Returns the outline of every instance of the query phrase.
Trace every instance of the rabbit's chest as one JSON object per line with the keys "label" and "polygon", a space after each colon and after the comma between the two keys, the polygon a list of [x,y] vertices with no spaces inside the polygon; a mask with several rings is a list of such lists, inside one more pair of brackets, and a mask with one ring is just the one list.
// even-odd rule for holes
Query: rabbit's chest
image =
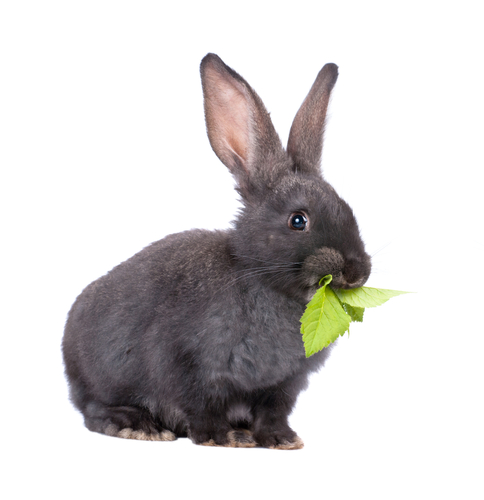
{"label": "rabbit's chest", "polygon": [[212,384],[222,384],[228,382],[247,390],[251,390],[276,384],[301,369],[305,359],[304,349],[300,331],[299,319],[303,312],[303,307],[296,303],[276,297],[259,297],[257,299],[214,315],[207,325],[205,357],[204,366],[209,367],[206,374]]}

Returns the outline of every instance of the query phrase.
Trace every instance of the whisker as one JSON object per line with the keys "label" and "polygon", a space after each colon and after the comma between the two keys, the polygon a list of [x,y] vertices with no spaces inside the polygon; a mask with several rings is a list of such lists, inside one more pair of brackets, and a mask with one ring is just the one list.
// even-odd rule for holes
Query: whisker
{"label": "whisker", "polygon": [[271,264],[275,263],[279,265],[279,264],[286,265],[301,264],[301,262],[296,262],[277,260],[270,261],[261,259],[258,259],[250,256],[244,255],[241,254],[237,255],[232,254],[233,257],[241,257],[257,261]]}
{"label": "whisker", "polygon": [[281,270],[279,275],[275,273],[274,277],[270,280],[270,284],[273,286],[284,281],[285,278],[287,278],[287,272],[282,273]]}
{"label": "whisker", "polygon": [[385,244],[376,251],[371,255],[372,259],[374,257],[380,252],[389,246],[392,242],[391,241]]}
{"label": "whisker", "polygon": [[236,271],[234,271],[234,274],[236,274],[254,271],[260,270],[264,270],[285,269],[293,267],[294,267],[294,263],[286,266],[281,264],[281,265],[262,266],[258,266],[253,268],[248,268],[240,269]]}
{"label": "whisker", "polygon": [[[279,274],[284,275],[288,272],[288,268],[284,266],[278,267],[274,266],[261,269],[260,268],[245,270],[241,270],[240,272],[247,271],[239,276],[238,276],[229,282],[225,287],[221,288],[218,292],[220,293],[226,290],[231,287],[237,282],[245,278],[249,278],[257,276],[267,275],[281,273]],[[293,269],[296,270],[297,266],[293,265]]]}

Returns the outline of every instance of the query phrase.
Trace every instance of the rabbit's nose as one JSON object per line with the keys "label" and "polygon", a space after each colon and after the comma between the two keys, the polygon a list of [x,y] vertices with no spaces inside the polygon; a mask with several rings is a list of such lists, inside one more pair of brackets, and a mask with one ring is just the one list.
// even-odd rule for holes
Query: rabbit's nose
{"label": "rabbit's nose", "polygon": [[341,278],[341,288],[349,289],[363,286],[370,274],[371,270],[371,258],[366,254],[361,258],[351,258],[345,259],[345,263],[343,269]]}

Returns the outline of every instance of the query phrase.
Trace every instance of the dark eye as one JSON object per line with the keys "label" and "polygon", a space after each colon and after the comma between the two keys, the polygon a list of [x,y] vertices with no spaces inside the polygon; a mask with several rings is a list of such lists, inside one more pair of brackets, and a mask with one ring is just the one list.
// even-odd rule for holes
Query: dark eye
{"label": "dark eye", "polygon": [[291,215],[288,222],[289,227],[294,230],[301,231],[305,230],[307,228],[308,222],[307,216],[304,213],[300,212],[296,212],[292,214]]}

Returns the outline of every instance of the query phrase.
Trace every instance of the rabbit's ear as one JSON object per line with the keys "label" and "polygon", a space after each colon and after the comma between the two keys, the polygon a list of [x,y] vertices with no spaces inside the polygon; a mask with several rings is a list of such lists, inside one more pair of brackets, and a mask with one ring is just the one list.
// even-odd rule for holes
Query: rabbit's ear
{"label": "rabbit's ear", "polygon": [[319,73],[309,93],[300,108],[293,122],[289,135],[287,151],[294,163],[294,169],[298,172],[314,174],[320,174],[320,168],[324,128],[326,114],[331,92],[336,82],[338,75],[338,68],[333,62],[324,66]]}
{"label": "rabbit's ear", "polygon": [[244,198],[249,199],[259,194],[284,170],[289,171],[287,157],[267,111],[259,97],[244,79],[229,67],[215,54],[207,54],[202,61],[200,67],[204,97],[205,116],[208,136],[213,150],[234,176],[238,184],[238,189]]}

